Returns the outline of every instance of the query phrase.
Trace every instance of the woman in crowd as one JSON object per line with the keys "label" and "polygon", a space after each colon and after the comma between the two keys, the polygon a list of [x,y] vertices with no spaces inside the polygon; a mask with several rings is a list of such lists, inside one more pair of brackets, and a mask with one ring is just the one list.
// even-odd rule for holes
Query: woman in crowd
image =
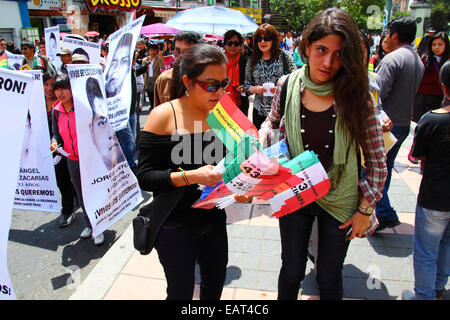
{"label": "woman in crowd", "polygon": [[[367,72],[364,62],[361,40],[357,26],[352,17],[343,10],[332,8],[319,13],[311,22],[303,33],[300,49],[306,65],[288,76],[280,79],[270,114],[262,125],[260,134],[264,140],[273,135],[273,129],[279,129],[278,139],[286,138],[291,156],[294,157],[306,150],[314,151],[327,172],[332,187],[327,195],[307,206],[279,219],[282,251],[282,265],[279,276],[278,299],[297,299],[301,282],[304,278],[307,259],[307,251],[314,217],[318,218],[318,251],[316,259],[317,270],[316,277],[319,287],[321,299],[343,299],[342,269],[350,240],[364,235],[369,227],[375,204],[381,198],[383,185],[387,174],[382,131],[378,117],[378,111],[370,96]],[[359,146],[361,146],[364,154],[366,170],[365,177],[360,177]]]}
{"label": "woman in crowd", "polygon": [[[76,194],[71,182],[67,165],[67,161],[65,157],[59,155],[60,159],[55,166],[55,170],[57,185],[61,194],[61,205],[62,203],[61,215],[58,221],[58,226],[63,227],[71,224],[75,216],[75,209],[74,203],[76,198]],[[53,74],[46,72],[43,76],[43,82],[47,113],[47,117],[49,126],[50,136],[52,135],[52,112],[53,106],[57,99],[53,88],[56,78]],[[54,155],[54,157],[58,155]]]}
{"label": "woman in crowd", "polygon": [[[256,94],[253,109],[253,124],[259,129],[269,113],[275,90],[275,85],[280,77],[290,73],[297,69],[292,57],[289,53],[284,52],[280,49],[278,41],[278,33],[275,26],[265,23],[258,27],[254,35],[254,47],[252,56],[247,63],[245,81],[245,90],[250,94]],[[266,83],[266,89],[262,87]],[[270,84],[273,86],[270,90]]]}
{"label": "woman in crowd", "polygon": [[248,115],[248,107],[249,109],[248,99],[246,95],[244,87],[245,75],[245,69],[247,62],[247,57],[243,54],[241,52],[243,41],[242,35],[238,32],[234,30],[229,30],[224,35],[225,54],[226,54],[228,60],[227,67],[227,76],[230,80],[230,83],[227,88],[226,92],[234,102],[247,117]]}
{"label": "woman in crowd", "polygon": [[[413,112],[413,120],[417,123],[420,119],[427,111],[437,109],[440,107],[442,100],[442,93],[439,78],[440,69],[448,59],[450,52],[449,39],[445,32],[439,32],[432,36],[427,45],[424,53],[421,57],[423,63],[425,67],[424,73],[416,95]],[[418,160],[411,156],[411,151],[408,156],[409,161],[417,165]]]}
{"label": "woman in crowd", "polygon": [[173,50],[172,41],[170,40],[165,40],[164,44],[163,55],[164,56],[168,56],[173,54]]}
{"label": "woman in crowd", "polygon": [[[167,216],[160,230],[152,230],[157,233],[155,245],[161,264],[163,265],[167,281],[167,299],[193,299],[194,279],[196,260],[199,264],[201,278],[200,299],[220,299],[225,279],[228,256],[228,250],[225,212],[216,208],[209,210],[192,208],[193,203],[198,200],[201,194],[196,184],[214,186],[223,178],[215,171],[213,165],[217,164],[225,155],[224,145],[215,136],[210,129],[206,118],[225,92],[230,80],[226,76],[226,56],[218,49],[208,44],[197,44],[185,50],[179,65],[182,85],[174,100],[163,104],[152,110],[143,129],[139,143],[139,160],[138,179],[142,189],[154,192],[154,198],[167,194],[172,195],[173,201],[177,201],[172,211],[158,213]],[[201,145],[202,149],[200,153],[193,149],[197,145]]]}
{"label": "woman in crowd", "polygon": [[[66,158],[69,172],[72,183],[84,212],[85,227],[80,236],[82,238],[89,238],[92,234],[92,228],[83,203],[78,151],[75,114],[73,98],[69,78],[67,74],[61,74],[56,80],[53,87],[55,94],[58,100],[54,103],[52,113],[52,139],[50,149],[53,151],[61,146],[65,153],[69,154]],[[103,233],[94,238],[94,244],[101,245],[104,241]]]}
{"label": "woman in crowd", "polygon": [[446,286],[450,272],[450,199],[447,194],[450,187],[450,62],[446,62],[440,69],[440,79],[444,95],[444,99],[441,108],[425,113],[418,122],[415,131],[412,155],[421,160],[426,159],[417,201],[414,229],[414,240],[413,261],[415,282],[414,287],[414,293],[408,290],[402,292],[402,299],[407,300],[415,299],[422,300],[445,299]]}

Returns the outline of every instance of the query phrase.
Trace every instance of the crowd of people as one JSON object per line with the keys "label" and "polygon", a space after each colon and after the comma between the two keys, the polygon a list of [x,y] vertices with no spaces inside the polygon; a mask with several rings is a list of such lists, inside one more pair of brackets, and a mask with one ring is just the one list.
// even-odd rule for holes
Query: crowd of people
{"label": "crowd of people", "polygon": [[[202,150],[226,150],[209,129],[206,118],[223,95],[227,94],[258,129],[262,144],[286,139],[290,155],[294,157],[307,150],[314,151],[328,174],[332,187],[327,195],[311,204],[279,219],[282,263],[278,283],[278,299],[296,299],[304,276],[313,224],[317,220],[318,244],[314,256],[321,299],[343,299],[342,269],[350,241],[401,224],[390,202],[388,193],[395,160],[403,143],[410,133],[411,120],[417,123],[409,160],[421,164],[423,177],[417,203],[414,242],[415,293],[405,291],[404,298],[429,299],[442,298],[450,271],[450,203],[447,191],[450,180],[450,71],[448,34],[435,31],[425,36],[418,48],[412,46],[416,33],[416,21],[406,16],[389,21],[382,35],[371,38],[359,30],[353,18],[343,10],[331,8],[318,14],[299,36],[278,31],[273,25],[264,22],[252,35],[243,35],[234,30],[226,31],[223,42],[206,44],[197,32],[184,31],[161,43],[141,37],[137,42],[132,63],[132,95],[128,127],[115,133],[129,165],[137,177],[142,190],[152,192],[154,198],[166,196],[173,199],[158,229],[154,230],[155,247],[166,276],[168,299],[193,299],[195,264],[199,265],[201,278],[200,299],[219,299],[224,285],[228,255],[225,211],[217,208],[210,210],[191,208],[201,194],[197,185],[215,186],[223,177],[213,169],[217,162],[198,162],[194,143],[185,163],[177,163],[172,156],[179,136],[201,141]],[[71,155],[55,167],[58,184],[62,197],[61,228],[73,221],[76,201],[83,207],[77,149],[73,99],[67,72],[67,64],[89,63],[85,56],[65,48],[56,54],[61,58],[61,67],[58,71],[45,56],[45,50],[28,41],[21,43],[22,65],[42,70],[48,118],[52,133],[52,151],[60,146]],[[142,130],[137,120],[147,97],[150,111]],[[86,226],[80,237],[90,238],[92,229],[86,216]],[[108,54],[108,44],[101,44],[102,66]],[[385,146],[386,136],[395,137],[396,142],[388,150]],[[250,202],[252,198],[235,195],[236,202]],[[104,242],[103,234],[93,239],[97,245]],[[249,99],[253,95],[253,110],[250,115]],[[5,50],[5,41],[0,38],[0,50]],[[200,130],[195,122],[203,123]]]}

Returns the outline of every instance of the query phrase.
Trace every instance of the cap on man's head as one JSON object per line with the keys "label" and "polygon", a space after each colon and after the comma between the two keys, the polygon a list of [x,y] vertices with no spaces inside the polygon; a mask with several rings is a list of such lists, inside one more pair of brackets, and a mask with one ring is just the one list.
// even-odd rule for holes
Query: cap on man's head
{"label": "cap on man's head", "polygon": [[72,56],[72,63],[81,62],[85,62],[89,63],[89,59],[88,61],[87,58],[83,55],[79,54],[75,54],[73,55]]}
{"label": "cap on man's head", "polygon": [[64,49],[60,49],[62,50],[56,54],[57,56],[68,55],[72,55],[72,51],[69,49],[68,49],[62,48]]}

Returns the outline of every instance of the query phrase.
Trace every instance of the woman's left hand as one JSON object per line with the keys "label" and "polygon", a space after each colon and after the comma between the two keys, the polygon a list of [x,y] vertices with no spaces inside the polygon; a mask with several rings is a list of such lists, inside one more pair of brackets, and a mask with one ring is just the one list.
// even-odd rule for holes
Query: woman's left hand
{"label": "woman's left hand", "polygon": [[356,211],[354,215],[345,223],[340,226],[339,225],[339,229],[344,229],[348,227],[350,225],[352,229],[352,233],[347,237],[348,240],[352,240],[356,237],[361,238],[364,234],[364,233],[370,226],[370,216],[366,216]]}
{"label": "woman's left hand", "polygon": [[249,196],[246,196],[235,194],[234,197],[236,201],[236,202],[241,203],[250,203],[252,201],[253,197]]}

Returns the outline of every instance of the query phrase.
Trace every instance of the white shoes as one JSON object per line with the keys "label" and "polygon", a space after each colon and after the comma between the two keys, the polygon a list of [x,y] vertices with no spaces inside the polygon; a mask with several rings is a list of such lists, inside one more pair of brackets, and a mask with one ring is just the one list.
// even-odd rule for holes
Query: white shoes
{"label": "white shoes", "polygon": [[[92,229],[89,227],[85,227],[80,236],[81,238],[86,239],[92,236]],[[101,234],[100,234],[94,238],[94,244],[96,245],[100,245],[104,243],[104,236],[102,232]]]}
{"label": "white shoes", "polygon": [[85,227],[85,228],[82,232],[80,236],[81,238],[86,239],[90,237],[91,237],[92,233],[92,229],[89,227]]}
{"label": "white shoes", "polygon": [[101,234],[100,234],[96,237],[94,239],[94,243],[95,245],[99,245],[103,244],[104,240],[104,236],[102,232]]}

